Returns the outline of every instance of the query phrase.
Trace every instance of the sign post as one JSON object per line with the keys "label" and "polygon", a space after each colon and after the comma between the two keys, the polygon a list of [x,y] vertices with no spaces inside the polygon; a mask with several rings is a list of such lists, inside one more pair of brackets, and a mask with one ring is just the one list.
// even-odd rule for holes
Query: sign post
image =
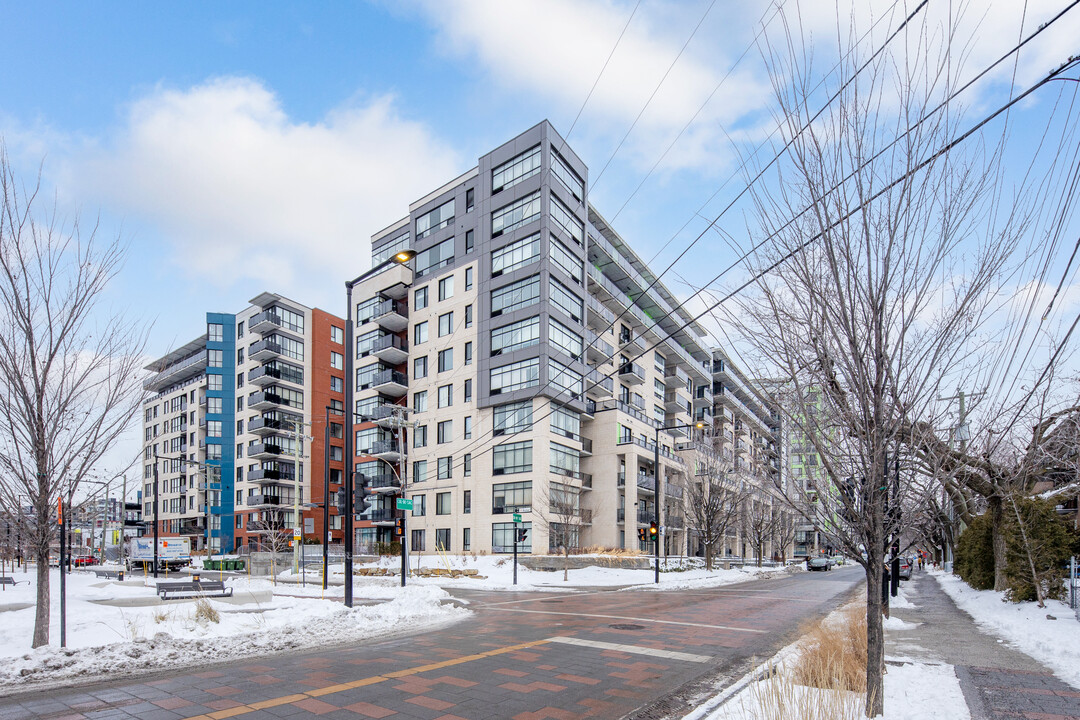
{"label": "sign post", "polygon": [[514,525],[513,532],[513,585],[517,586],[518,568],[518,526],[522,521],[521,515],[517,513],[513,513],[513,520]]}
{"label": "sign post", "polygon": [[405,587],[406,583],[407,567],[406,521],[406,512],[413,510],[413,499],[400,497],[396,499],[396,508],[402,512],[401,523],[401,536],[400,540],[401,554],[401,586]]}

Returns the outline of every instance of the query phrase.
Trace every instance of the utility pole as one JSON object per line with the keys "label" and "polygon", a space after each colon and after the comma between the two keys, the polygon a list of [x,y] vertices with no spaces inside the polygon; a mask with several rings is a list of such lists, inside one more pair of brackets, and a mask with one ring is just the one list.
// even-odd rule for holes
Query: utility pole
{"label": "utility pole", "polygon": [[294,576],[300,573],[300,558],[302,534],[299,495],[300,497],[301,451],[303,420],[299,421],[293,421],[294,446],[293,450],[294,460],[294,466],[293,533],[293,570]]}
{"label": "utility pole", "polygon": [[[967,444],[970,439],[970,432],[967,421],[966,399],[971,398],[977,398],[983,396],[986,392],[968,393],[958,387],[956,395],[937,399],[944,401],[958,400],[959,421],[950,434],[950,446],[953,441],[958,442],[961,453],[966,455]],[[946,541],[942,561],[952,563],[953,559],[953,547]],[[946,493],[945,499],[947,500],[948,514],[950,525],[955,525],[954,509]]]}
{"label": "utility pole", "polygon": [[153,501],[154,531],[153,535],[154,539],[153,562],[153,578],[158,579],[158,568],[159,560],[158,556],[159,534],[159,495],[158,488],[159,484],[157,444],[155,443],[154,450],[153,479],[154,488]]}

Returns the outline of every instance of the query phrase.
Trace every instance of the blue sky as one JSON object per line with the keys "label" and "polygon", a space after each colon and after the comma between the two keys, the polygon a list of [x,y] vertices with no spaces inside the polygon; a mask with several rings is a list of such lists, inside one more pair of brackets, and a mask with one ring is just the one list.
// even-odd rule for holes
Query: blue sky
{"label": "blue sky", "polygon": [[[781,26],[768,2],[629,0],[518,0],[280,3],[18,3],[2,0],[0,18],[6,33],[0,51],[0,130],[12,161],[27,182],[43,161],[43,184],[67,216],[100,217],[102,234],[123,236],[131,245],[127,266],[110,291],[110,300],[155,322],[149,350],[155,357],[203,332],[204,311],[236,311],[263,289],[281,292],[305,303],[343,314],[343,281],[367,269],[370,235],[403,215],[409,202],[474,165],[478,156],[543,119],[550,119],[589,166],[594,180],[609,162],[590,199],[610,219],[625,205],[614,224],[647,260],[675,237],[656,263],[663,266],[707,225],[696,211],[711,219],[742,186],[739,176],[719,189],[735,168],[735,159],[763,140],[771,129],[769,81],[755,39],[767,19],[766,37],[781,38]],[[960,25],[972,73],[1067,3],[1066,1],[969,3]],[[1017,84],[1025,85],[1077,52],[1080,10],[1074,11],[1023,54],[1017,66]],[[835,51],[837,16],[845,26],[850,9],[829,3],[782,1],[787,18],[801,22],[822,69]],[[702,284],[737,253],[714,232],[664,280],[679,297],[690,294],[682,279]],[[1056,111],[1048,92],[1016,111],[1010,157],[1019,161]],[[880,19],[871,43],[918,3],[851,1],[860,30]],[[1009,90],[1011,64],[979,84],[964,99],[973,116],[1004,100]],[[739,247],[747,246],[748,207],[739,206],[720,225]],[[951,3],[930,3],[925,13],[932,26],[942,26]],[[625,25],[626,31],[598,83],[598,76]]]}

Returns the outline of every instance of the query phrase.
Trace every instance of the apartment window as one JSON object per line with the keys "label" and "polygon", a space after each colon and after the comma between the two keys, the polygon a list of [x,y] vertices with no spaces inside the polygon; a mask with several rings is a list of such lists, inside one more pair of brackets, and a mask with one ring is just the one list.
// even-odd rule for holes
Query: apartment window
{"label": "apartment window", "polygon": [[425,542],[425,530],[421,529],[415,529],[411,531],[411,550],[418,552],[422,552],[426,551]]}
{"label": "apartment window", "polygon": [[436,549],[446,552],[450,550],[451,536],[451,528],[437,528],[435,531],[435,537]]}
{"label": "apartment window", "polygon": [[531,512],[532,494],[532,481],[522,481],[518,482],[495,484],[492,489],[492,514],[499,514]]}
{"label": "apartment window", "polygon": [[420,277],[427,273],[450,264],[454,261],[454,239],[450,238],[418,254],[415,259],[415,277]]}
{"label": "apartment window", "polygon": [[473,383],[472,379],[466,379],[464,382],[464,402],[469,402],[472,400],[473,390]]}
{"label": "apartment window", "polygon": [[242,339],[245,334],[245,325],[244,321],[238,321],[236,326],[237,332],[237,339]]}
{"label": "apartment window", "polygon": [[455,214],[455,200],[451,199],[425,214],[417,218],[415,236],[417,240],[421,239],[434,232],[447,226],[453,221]]}
{"label": "apartment window", "polygon": [[[492,523],[492,551],[496,553],[512,553],[516,545],[518,552],[531,553],[531,544],[533,536],[531,529],[531,521],[522,523]],[[525,542],[516,542],[516,533],[518,529],[527,530]]]}
{"label": "apartment window", "polygon": [[438,300],[443,301],[453,297],[454,293],[454,276],[450,274],[450,276],[440,279],[438,283]]}
{"label": "apartment window", "polygon": [[471,253],[474,248],[474,230],[467,230],[465,237],[465,253]]}
{"label": "apartment window", "polygon": [[421,517],[426,515],[426,495],[412,495],[413,502],[412,517]]}
{"label": "apartment window", "polygon": [[222,454],[222,446],[218,444],[206,444],[207,460],[216,460],[221,458]]}
{"label": "apartment window", "polygon": [[511,271],[535,261],[540,257],[540,234],[535,234],[528,237],[515,241],[496,250],[492,254],[492,278],[500,275]]}
{"label": "apartment window", "polygon": [[463,528],[463,543],[462,547],[463,551],[471,551],[471,528]]}
{"label": "apartment window", "polygon": [[531,430],[533,426],[533,408],[531,399],[525,401],[496,406],[494,409],[493,426],[494,424],[493,435],[497,436]]}
{"label": "apartment window", "polygon": [[379,312],[379,308],[383,301],[379,296],[375,296],[356,304],[356,324],[359,326],[371,321]]}
{"label": "apartment window", "polygon": [[381,363],[375,363],[357,368],[356,373],[356,388],[360,390],[366,389],[374,383],[375,379],[384,369]]}
{"label": "apartment window", "polygon": [[335,326],[331,326],[331,341],[338,344],[344,344],[344,332],[342,328]]}
{"label": "apartment window", "polygon": [[428,287],[418,288],[414,293],[414,310],[420,310],[426,308],[428,305]]}
{"label": "apartment window", "polygon": [[277,306],[273,306],[267,310],[268,314],[282,327],[290,331],[302,334],[304,331],[304,318],[303,314],[285,307]]}
{"label": "apartment window", "polygon": [[453,391],[453,384],[449,384],[438,387],[438,408],[442,408],[451,407],[453,403],[452,395]]}
{"label": "apartment window", "polygon": [[330,434],[331,438],[339,439],[343,438],[343,425],[340,423],[330,422]]}
{"label": "apartment window", "polygon": [[538,145],[497,166],[492,169],[492,193],[496,193],[502,190],[513,186],[527,178],[540,172],[541,166],[541,147]]}
{"label": "apartment window", "polygon": [[453,369],[453,348],[449,348],[438,352],[438,372],[445,372]]}
{"label": "apartment window", "polygon": [[550,465],[549,470],[553,473],[564,475],[570,477],[580,477],[580,451],[554,442],[550,442]]}
{"label": "apartment window", "polygon": [[559,227],[579,245],[582,245],[584,233],[583,224],[576,216],[575,217],[562,201],[557,198],[553,193],[551,196],[550,215],[555,224]]}
{"label": "apartment window", "polygon": [[356,346],[356,357],[358,358],[366,356],[372,353],[383,336],[381,330],[372,330],[359,335],[355,338]]}
{"label": "apartment window", "polygon": [[584,183],[580,176],[575,172],[561,155],[552,146],[550,149],[550,158],[551,172],[578,201],[583,200],[584,190]]}
{"label": "apartment window", "polygon": [[428,373],[428,357],[425,356],[414,358],[413,365],[413,379],[419,379],[427,377]]}
{"label": "apartment window", "polygon": [[223,351],[219,349],[210,349],[207,351],[208,355],[208,366],[219,368],[223,366]]}
{"label": "apartment window", "polygon": [[540,275],[533,275],[495,290],[491,295],[491,317],[530,306],[539,302],[540,292]]}
{"label": "apartment window", "polygon": [[414,345],[422,344],[428,340],[428,323],[427,321],[418,323],[414,326]]}
{"label": "apartment window", "polygon": [[472,364],[473,356],[473,344],[471,341],[465,343],[464,352],[464,365],[468,365]]}
{"label": "apartment window", "polygon": [[209,391],[222,391],[222,376],[219,374],[209,374],[207,377]]}
{"label": "apartment window", "polygon": [[466,213],[470,212],[474,209],[475,203],[475,190],[471,188],[466,189]]}
{"label": "apartment window", "polygon": [[470,304],[465,307],[465,328],[470,328],[473,324],[473,306]]}
{"label": "apartment window", "polygon": [[[281,335],[274,334],[265,339],[278,346],[278,351],[285,356],[302,361],[304,358],[304,347],[302,341]],[[302,332],[302,315],[300,319],[301,325],[301,329],[297,332]]]}
{"label": "apartment window", "polygon": [[465,415],[465,440],[472,440],[472,415]]}
{"label": "apartment window", "polygon": [[583,309],[582,299],[580,297],[554,278],[550,278],[549,287],[550,301],[569,315],[575,322],[580,322],[582,317]]}
{"label": "apartment window", "polygon": [[333,369],[343,370],[343,354],[331,350],[330,357],[330,364]]}
{"label": "apartment window", "polygon": [[472,458],[471,454],[465,454],[463,461],[463,474],[466,478],[471,476],[471,464]]}
{"label": "apartment window", "polygon": [[662,380],[654,378],[654,397],[658,400],[664,400],[666,392],[666,385]]}
{"label": "apartment window", "polygon": [[452,333],[453,331],[453,311],[439,316],[438,321],[438,331],[439,337],[443,337]]}
{"label": "apartment window", "polygon": [[548,338],[551,345],[560,349],[573,358],[577,359],[582,356],[583,348],[583,337],[552,317],[549,320],[549,329]]}
{"label": "apartment window", "polygon": [[207,422],[207,437],[218,438],[222,437],[222,422],[215,420]]}
{"label": "apartment window", "polygon": [[539,358],[531,358],[490,370],[490,380],[491,394],[498,394],[536,386],[539,384]]}
{"label": "apartment window", "polygon": [[492,213],[492,239],[523,226],[539,218],[541,211],[541,198],[540,191],[535,192],[499,209]]}
{"label": "apartment window", "polygon": [[330,457],[331,461],[343,461],[343,448],[338,446],[330,446]]}
{"label": "apartment window", "polygon": [[427,411],[427,391],[418,391],[413,394],[413,411],[419,413]]}
{"label": "apartment window", "polygon": [[562,243],[553,236],[550,239],[550,256],[555,264],[563,270],[574,280],[580,285],[583,279],[583,268],[582,261],[577,257]]}
{"label": "apartment window", "polygon": [[556,434],[573,439],[580,439],[580,415],[576,412],[570,409],[563,407],[556,407],[552,413],[550,421],[551,430]]}
{"label": "apartment window", "polygon": [[237,365],[242,365],[244,362],[244,348],[237,348]]}
{"label": "apartment window", "polygon": [[508,443],[497,446],[493,449],[493,474],[498,475],[523,473],[532,471],[532,440]]}
{"label": "apartment window", "polygon": [[330,381],[330,388],[332,392],[343,392],[343,382],[342,378],[331,376]]}
{"label": "apartment window", "polygon": [[666,358],[658,352],[654,352],[654,369],[661,377],[666,375]]}
{"label": "apartment window", "polygon": [[496,356],[504,353],[538,344],[540,336],[540,316],[535,316],[492,330],[491,336],[491,355]]}
{"label": "apartment window", "polygon": [[553,386],[567,392],[573,397],[579,397],[582,392],[582,376],[578,373],[565,365],[549,357],[549,368],[548,373],[549,379],[549,383]]}
{"label": "apartment window", "polygon": [[420,483],[427,481],[427,461],[415,461],[413,464],[413,482]]}
{"label": "apartment window", "polygon": [[471,514],[471,499],[472,491],[468,490],[463,491],[462,514]]}
{"label": "apartment window", "polygon": [[438,479],[443,480],[447,480],[452,478],[452,456],[438,458]]}
{"label": "apartment window", "polygon": [[453,433],[452,428],[452,420],[447,420],[438,422],[437,427],[437,443],[444,444],[452,441],[452,437]]}
{"label": "apartment window", "polygon": [[387,260],[398,252],[408,248],[410,243],[410,237],[407,229],[404,233],[398,236],[379,248],[379,250],[373,252],[372,259],[372,268]]}
{"label": "apartment window", "polygon": [[465,290],[468,291],[473,288],[474,276],[474,270],[471,266],[465,269]]}
{"label": "apartment window", "polygon": [[218,397],[207,397],[207,414],[218,414],[222,413],[222,398]]}
{"label": "apartment window", "polygon": [[207,326],[208,341],[213,342],[219,342],[223,341],[223,325],[219,323],[209,323]]}

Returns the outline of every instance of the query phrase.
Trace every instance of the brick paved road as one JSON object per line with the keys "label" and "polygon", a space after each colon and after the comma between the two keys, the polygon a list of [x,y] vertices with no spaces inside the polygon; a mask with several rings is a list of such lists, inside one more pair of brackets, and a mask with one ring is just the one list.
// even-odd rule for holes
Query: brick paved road
{"label": "brick paved road", "polygon": [[0,700],[0,718],[82,718],[154,720],[293,717],[434,719],[535,718],[578,718],[661,717],[687,707],[686,700],[708,688],[694,686],[721,675],[735,680],[752,663],[791,641],[804,621],[832,609],[862,579],[861,569],[850,568],[828,573],[814,573],[706,590],[664,592],[600,590],[580,593],[522,593],[455,591],[476,612],[472,618],[447,628],[364,646],[268,657],[213,667]]}

